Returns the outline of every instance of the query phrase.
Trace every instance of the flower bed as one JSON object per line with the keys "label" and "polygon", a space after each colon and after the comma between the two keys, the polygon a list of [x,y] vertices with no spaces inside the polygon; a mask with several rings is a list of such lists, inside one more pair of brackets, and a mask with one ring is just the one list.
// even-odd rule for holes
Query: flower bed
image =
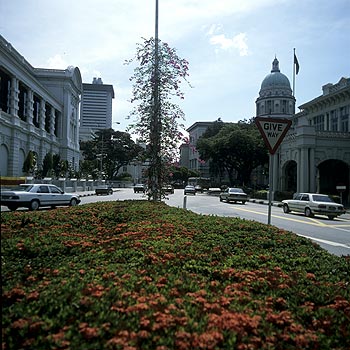
{"label": "flower bed", "polygon": [[1,231],[2,241],[2,349],[129,349],[157,349],[350,349],[350,269],[349,258],[333,256],[310,241],[275,227],[239,219],[199,215],[163,204],[143,201],[117,201],[47,211],[2,213]]}

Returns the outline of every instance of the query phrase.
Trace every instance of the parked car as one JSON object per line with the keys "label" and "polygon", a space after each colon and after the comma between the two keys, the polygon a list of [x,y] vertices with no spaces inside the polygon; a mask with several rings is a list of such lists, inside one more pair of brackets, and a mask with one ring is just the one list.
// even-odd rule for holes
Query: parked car
{"label": "parked car", "polygon": [[196,185],[195,188],[196,192],[204,193],[203,192],[203,187],[200,185]]}
{"label": "parked car", "polygon": [[174,187],[171,185],[164,185],[163,188],[164,193],[167,194],[174,194]]}
{"label": "parked car", "polygon": [[136,184],[134,187],[134,193],[138,193],[140,192],[145,193],[146,191],[146,186],[143,184]]}
{"label": "parked car", "polygon": [[242,202],[242,204],[245,204],[248,199],[248,195],[240,188],[236,188],[228,187],[230,188],[226,188],[223,192],[221,192],[219,196],[220,200],[220,201],[233,202]]}
{"label": "parked car", "polygon": [[306,193],[298,193],[294,195],[293,199],[283,200],[283,209],[284,213],[288,213],[292,211],[304,213],[308,217],[312,217],[317,214],[320,215],[326,215],[331,220],[338,216],[343,214],[346,212],[343,205],[337,203],[332,200],[329,196],[324,194]]}
{"label": "parked car", "polygon": [[102,186],[98,186],[95,190],[95,194],[97,195],[101,195],[103,194],[108,195],[112,195],[113,193],[113,188],[109,185],[100,185]]}
{"label": "parked car", "polygon": [[195,195],[196,193],[195,187],[191,185],[187,185],[184,190],[184,195],[188,194],[192,194]]}
{"label": "parked car", "polygon": [[7,206],[12,212],[20,207],[25,207],[32,211],[36,210],[40,207],[72,206],[78,205],[81,201],[79,195],[71,193],[66,193],[61,189],[54,185],[48,184],[20,184],[17,188],[1,191],[1,205]]}

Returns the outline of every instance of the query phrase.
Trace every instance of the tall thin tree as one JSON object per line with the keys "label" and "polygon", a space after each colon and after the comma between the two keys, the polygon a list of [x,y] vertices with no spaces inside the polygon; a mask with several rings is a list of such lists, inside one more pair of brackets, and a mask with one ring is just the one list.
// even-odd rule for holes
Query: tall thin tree
{"label": "tall thin tree", "polygon": [[165,43],[161,42],[158,36],[158,1],[156,1],[156,15],[155,38],[145,39],[142,44],[137,44],[137,52],[133,59],[126,61],[126,65],[138,60],[140,66],[134,69],[134,75],[129,79],[134,82],[132,102],[138,102],[138,104],[129,115],[129,117],[136,117],[135,123],[129,125],[128,129],[138,135],[147,146],[147,154],[149,161],[148,175],[149,199],[158,201],[163,197],[162,184],[166,176],[167,164],[175,159],[179,144],[186,138],[179,129],[184,129],[183,125],[176,122],[179,118],[184,120],[184,112],[173,102],[175,97],[184,98],[184,94],[180,89],[181,79],[187,81],[188,71],[188,62],[178,57],[175,50]]}

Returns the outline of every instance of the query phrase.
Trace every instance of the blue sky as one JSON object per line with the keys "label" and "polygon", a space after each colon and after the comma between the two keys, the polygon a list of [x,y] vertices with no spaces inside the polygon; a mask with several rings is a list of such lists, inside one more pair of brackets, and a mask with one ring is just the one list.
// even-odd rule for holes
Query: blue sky
{"label": "blue sky", "polygon": [[[296,97],[298,106],[322,94],[322,84],[337,83],[342,76],[350,77],[350,0],[159,0],[159,38],[176,49],[179,56],[190,62],[189,79],[193,87],[184,86],[185,100],[177,101],[187,117],[184,123],[187,128],[197,121],[213,121],[220,117],[225,123],[255,116],[255,101],[258,96],[262,80],[271,70],[272,61],[276,55],[280,63],[280,69],[289,79],[292,86],[293,72],[293,49],[295,47],[301,70],[296,78]],[[124,61],[133,57],[136,50],[136,43],[142,42],[142,37],[148,38],[154,35],[155,0],[10,0],[0,0],[0,33],[33,67],[64,69],[71,65],[79,67],[84,83],[91,83],[94,77],[101,77],[104,83],[114,85],[115,94],[113,105],[113,121],[121,123],[113,127],[124,130],[130,121],[125,118],[134,106],[129,103],[132,87],[129,79],[133,72],[133,66],[125,66]]]}

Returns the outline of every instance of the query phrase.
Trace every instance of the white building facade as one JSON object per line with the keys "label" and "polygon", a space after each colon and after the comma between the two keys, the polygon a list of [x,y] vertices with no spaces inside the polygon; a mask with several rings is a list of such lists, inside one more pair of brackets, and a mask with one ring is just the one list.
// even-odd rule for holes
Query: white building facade
{"label": "white building facade", "polygon": [[82,81],[79,69],[75,67],[69,67],[64,70],[42,69],[33,67],[0,35],[0,176],[18,177],[24,175],[22,170],[24,161],[31,150],[36,155],[38,168],[42,166],[43,159],[47,153],[58,154],[62,160],[67,160],[74,170],[79,170],[79,107],[82,88]]}
{"label": "white building facade", "polygon": [[273,181],[273,191],[312,192],[341,195],[343,203],[348,205],[350,201],[349,195],[350,171],[350,78],[341,78],[339,82],[335,84],[330,83],[323,86],[323,94],[316,98],[299,106],[300,112],[294,113],[295,100],[292,94],[288,78],[279,72],[278,60],[274,59],[272,72],[263,80],[256,104],[257,116],[262,117],[284,118],[292,120],[292,125],[280,147],[274,156]]}
{"label": "white building facade", "polygon": [[199,153],[196,148],[197,140],[202,136],[209,126],[212,126],[214,122],[197,122],[192,125],[186,130],[189,134],[189,145],[182,145],[180,149],[180,165],[188,167],[188,169],[199,172],[202,177],[209,178],[210,176],[210,167],[209,162],[204,161],[200,159]]}

